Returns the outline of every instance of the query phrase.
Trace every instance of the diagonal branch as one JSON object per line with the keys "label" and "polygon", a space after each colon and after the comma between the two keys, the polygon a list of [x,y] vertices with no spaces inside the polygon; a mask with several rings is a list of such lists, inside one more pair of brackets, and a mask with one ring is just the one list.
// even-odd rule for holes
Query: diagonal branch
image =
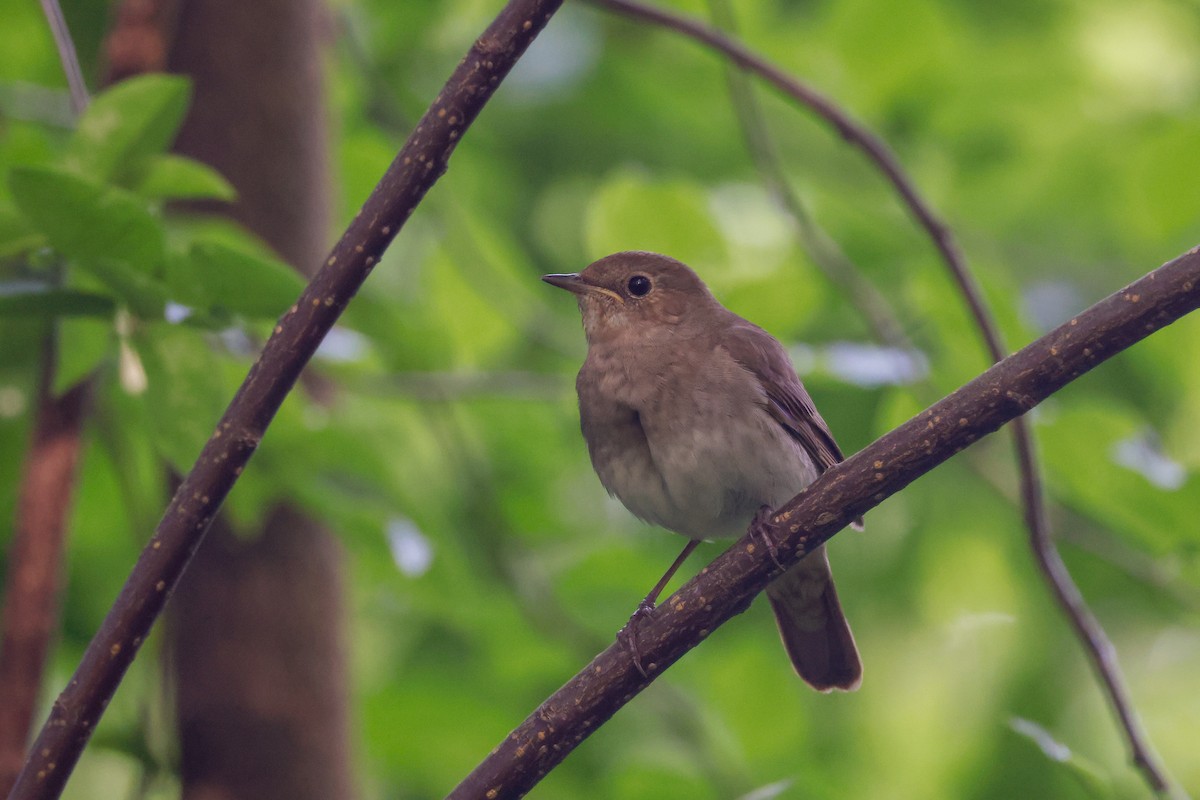
{"label": "diagonal branch", "polygon": [[58,0],[41,0],[43,12],[51,31],[68,84],[72,110],[76,116],[81,115],[89,105],[90,99],[76,50],[65,18]]}
{"label": "diagonal branch", "polygon": [[[629,0],[586,0],[594,5],[672,30],[720,52],[740,68],[757,75],[780,91],[802,104],[831,124],[848,143],[863,151],[892,185],[920,224],[927,232],[943,259],[955,274],[977,319],[988,319],[989,315],[977,288],[964,266],[961,252],[948,227],[925,200],[886,143],[827,97],[752,51],[739,41],[712,27],[690,18]],[[992,341],[994,330],[990,333],[984,329],[990,350],[1002,351],[998,340]]]}
{"label": "diagonal branch", "polygon": [[219,508],[261,440],[265,430],[314,351],[425,194],[446,169],[453,149],[505,76],[561,4],[562,0],[510,0],[460,63],[356,217],[294,306],[285,313],[202,451],[195,466],[177,490],[162,519],[68,685],[56,701],[9,799],[58,797],[100,717]]}
{"label": "diagonal branch", "polygon": [[[948,226],[935,213],[885,143],[828,98],[746,48],[743,44],[717,29],[675,13],[646,6],[635,0],[588,0],[595,5],[673,30],[725,55],[742,70],[755,73],[832,124],[848,143],[860,148],[890,182],[935,245],[978,326],[992,362],[999,362],[1007,350],[990,310]],[[1032,433],[1026,421],[1018,418],[1012,425],[1024,517],[1034,558],[1051,591],[1084,645],[1087,654],[1116,713],[1134,761],[1155,793],[1168,794],[1171,786],[1167,772],[1144,733],[1126,687],[1113,646],[1085,602],[1055,547],[1045,514],[1041,480]],[[849,290],[877,332],[888,334],[887,317],[869,292],[865,292],[852,269],[848,271],[831,248],[821,248],[825,269]],[[748,126],[745,121],[755,116],[752,100],[745,100],[739,110],[761,170],[772,167],[761,126]],[[795,198],[787,206],[812,244],[821,243]],[[772,181],[778,192],[780,181]]]}
{"label": "diagonal branch", "polygon": [[[769,517],[769,533],[779,546],[781,569],[789,568],[856,518],[963,449],[1016,418],[1097,365],[1200,306],[1200,248],[1196,248],[1114,294],[1013,355],[829,471]],[[533,712],[448,796],[452,800],[520,798],[582,741],[655,678],[723,623],[747,608],[752,600],[781,570],[771,554],[756,546],[758,539],[747,534],[644,619],[639,631],[641,660],[651,678],[642,677],[624,646],[615,642]]]}
{"label": "diagonal branch", "polygon": [[[818,225],[788,181],[779,152],[771,135],[747,71],[732,62],[726,68],[730,99],[749,154],[769,192],[793,221],[801,244],[816,267],[846,294],[867,323],[872,335],[882,344],[907,351],[913,346],[892,306],[880,290],[862,274],[858,267],[830,236]],[[732,32],[734,23],[733,13],[727,0],[709,0],[710,14],[719,26]]]}

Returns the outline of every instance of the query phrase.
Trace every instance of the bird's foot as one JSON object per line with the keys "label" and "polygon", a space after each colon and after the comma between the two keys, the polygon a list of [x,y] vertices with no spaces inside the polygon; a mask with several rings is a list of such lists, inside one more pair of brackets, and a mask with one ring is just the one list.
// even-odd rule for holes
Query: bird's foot
{"label": "bird's foot", "polygon": [[769,527],[770,518],[773,512],[769,506],[763,504],[756,513],[751,523],[749,531],[752,537],[761,540],[766,548],[771,559],[780,570],[784,569],[779,559],[779,548]]}
{"label": "bird's foot", "polygon": [[640,651],[637,642],[637,633],[642,619],[647,618],[655,608],[655,604],[647,600],[643,600],[624,626],[619,630],[616,636],[617,641],[624,645],[630,651],[634,666],[644,678],[650,678],[642,663]]}

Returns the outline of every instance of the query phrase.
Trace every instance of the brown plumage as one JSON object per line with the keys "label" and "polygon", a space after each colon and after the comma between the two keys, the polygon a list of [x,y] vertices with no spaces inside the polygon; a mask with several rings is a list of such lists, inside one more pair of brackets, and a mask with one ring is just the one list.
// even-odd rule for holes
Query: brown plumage
{"label": "brown plumage", "polygon": [[[666,255],[628,251],[601,259],[577,274],[544,276],[544,281],[577,294],[589,350],[577,381],[582,429],[595,470],[606,489],[638,517],[696,540],[740,535],[763,505],[775,509],[844,457],[782,348],[767,332],[722,307],[692,269]],[[825,551],[821,546],[766,589],[786,648],[799,675],[819,691],[856,689],[860,683],[862,669],[854,639],[840,607]]]}

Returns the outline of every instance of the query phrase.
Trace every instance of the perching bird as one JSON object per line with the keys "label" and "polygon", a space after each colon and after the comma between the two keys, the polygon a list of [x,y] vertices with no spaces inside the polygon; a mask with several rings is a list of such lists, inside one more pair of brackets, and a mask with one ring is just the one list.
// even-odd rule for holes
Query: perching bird
{"label": "perching bird", "polygon": [[[577,379],[581,425],[593,466],[605,488],[641,519],[687,536],[692,540],[648,600],[651,604],[673,571],[701,539],[740,536],[761,509],[781,506],[844,457],[781,346],[770,334],[722,307],[691,268],[664,255],[624,251],[596,261],[578,274],[544,275],[543,281],[577,294],[588,346],[587,356]],[[857,689],[863,669],[852,634],[839,603],[823,545],[770,584],[766,590],[787,652],[799,676],[819,691]]]}

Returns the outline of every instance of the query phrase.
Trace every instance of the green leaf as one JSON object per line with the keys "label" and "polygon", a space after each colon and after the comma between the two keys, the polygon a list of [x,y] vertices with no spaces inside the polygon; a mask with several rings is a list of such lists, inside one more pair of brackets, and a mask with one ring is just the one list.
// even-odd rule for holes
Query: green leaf
{"label": "green leaf", "polygon": [[706,265],[722,263],[725,259],[725,248],[712,214],[707,207],[703,185],[681,180],[663,181],[633,170],[622,170],[611,176],[596,193],[588,211],[585,232],[589,256],[596,258],[622,250],[650,250],[668,254],[702,271]]}
{"label": "green leaf", "polygon": [[63,393],[94,372],[112,353],[115,340],[112,322],[82,317],[68,317],[59,321],[58,331],[57,361],[54,376],[54,392]]}
{"label": "green leaf", "polygon": [[206,309],[213,313],[229,312],[250,317],[276,318],[294,302],[304,287],[304,281],[298,274],[280,261],[234,248],[220,242],[203,240],[194,243],[181,257],[170,259],[168,281],[174,297],[184,304]]}
{"label": "green leaf", "polygon": [[100,294],[66,289],[56,289],[43,285],[24,283],[0,284],[0,315],[13,316],[74,316],[111,317],[117,306],[112,297]]}
{"label": "green leaf", "polygon": [[121,261],[105,259],[89,263],[85,265],[88,272],[116,294],[122,302],[126,304],[135,315],[143,319],[156,321],[162,319],[166,302],[169,298],[168,289],[163,282],[153,277],[131,268]]}
{"label": "green leaf", "polygon": [[203,446],[213,431],[228,398],[221,379],[221,363],[203,338],[193,330],[165,325],[154,325],[140,330],[133,342],[147,374],[146,406],[156,448],[178,472],[185,473],[190,469]]}
{"label": "green leaf", "polygon": [[1184,473],[1179,485],[1168,487],[1156,484],[1121,461],[1121,444],[1135,441],[1148,428],[1135,413],[1109,404],[1089,402],[1070,408],[1059,408],[1038,426],[1050,485],[1061,500],[1094,519],[1099,520],[1143,550],[1157,555],[1194,547],[1199,537],[1194,524],[1196,507],[1200,507],[1200,478]]}
{"label": "green leaf", "polygon": [[160,74],[142,76],[123,81],[95,98],[79,122],[68,148],[68,163],[76,170],[104,182],[114,181],[130,168],[136,159],[165,151],[174,139],[186,111],[190,94],[190,84],[185,78]]}
{"label": "green leaf", "polygon": [[236,199],[236,191],[220,173],[203,163],[187,158],[171,154],[153,156],[146,161],[136,192],[143,198],[158,200],[169,199],[204,199],[230,201]]}
{"label": "green leaf", "polygon": [[10,258],[33,249],[45,243],[43,237],[33,230],[28,220],[15,209],[6,204],[0,207],[0,259]]}
{"label": "green leaf", "polygon": [[148,211],[142,201],[122,190],[103,186],[65,171],[51,168],[14,168],[10,178],[10,187],[17,206],[57,251],[86,267],[104,260],[120,262],[133,269],[153,273],[161,270],[164,258],[164,234],[160,221]]}

